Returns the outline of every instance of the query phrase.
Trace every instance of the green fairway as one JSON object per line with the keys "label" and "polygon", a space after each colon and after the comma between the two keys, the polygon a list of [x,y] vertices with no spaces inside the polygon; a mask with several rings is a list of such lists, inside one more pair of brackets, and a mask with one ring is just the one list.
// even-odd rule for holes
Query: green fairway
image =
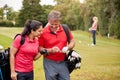
{"label": "green fairway", "polygon": [[[120,40],[115,39],[111,38],[103,37],[99,35],[97,35],[97,45],[95,46],[88,45],[92,43],[91,38],[91,37],[90,33],[86,32],[84,32],[79,30],[77,31],[72,31],[73,35],[75,39],[76,45],[74,49],[79,52],[82,57],[82,63],[81,68],[74,71],[70,74],[71,78],[71,80],[120,80],[120,47]],[[21,32],[22,30],[22,28],[12,28],[0,27],[0,44],[4,46],[4,48],[6,48],[10,46],[14,37],[16,34]],[[35,80],[45,80],[43,67],[42,56],[39,60],[35,61],[34,65],[35,71]]]}

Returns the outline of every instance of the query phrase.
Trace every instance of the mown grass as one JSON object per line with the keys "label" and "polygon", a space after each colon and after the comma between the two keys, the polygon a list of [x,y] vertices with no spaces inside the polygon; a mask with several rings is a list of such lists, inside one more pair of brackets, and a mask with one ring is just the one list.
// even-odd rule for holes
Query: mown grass
{"label": "mown grass", "polygon": [[0,35],[0,45],[3,45],[5,49],[6,48],[7,48],[9,44],[10,46],[12,42],[12,38],[9,37],[5,35],[1,34]]}
{"label": "mown grass", "polygon": [[[91,37],[90,33],[81,31],[77,30],[79,31],[72,31],[73,34],[75,39],[76,45],[74,49],[79,52],[82,57],[82,64],[81,68],[74,71],[70,74],[71,78],[71,80],[119,80],[120,78],[120,45],[120,40],[115,39],[111,38],[103,37],[99,35],[97,35],[97,45],[95,46],[88,46],[88,44],[91,44]],[[0,44],[4,46],[5,48],[9,47],[11,43],[13,38],[15,35],[16,34],[21,32],[22,28],[5,28],[7,27],[1,28],[0,26]],[[45,80],[44,72],[43,67],[42,57],[38,59],[40,60],[35,61],[35,67],[34,65],[35,71],[35,80]]]}

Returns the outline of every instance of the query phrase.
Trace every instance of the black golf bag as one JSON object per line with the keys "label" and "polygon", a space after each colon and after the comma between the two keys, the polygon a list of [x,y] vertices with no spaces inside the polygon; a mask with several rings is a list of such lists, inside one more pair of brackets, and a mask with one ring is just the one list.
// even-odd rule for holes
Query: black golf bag
{"label": "black golf bag", "polygon": [[9,57],[10,48],[4,50],[0,50],[0,80],[11,80],[10,74],[10,70]]}
{"label": "black golf bag", "polygon": [[67,53],[66,59],[68,66],[69,73],[70,73],[74,70],[76,69],[80,69],[81,65],[81,61],[82,59],[79,53],[74,50],[70,50],[72,51],[69,51],[68,55]]}

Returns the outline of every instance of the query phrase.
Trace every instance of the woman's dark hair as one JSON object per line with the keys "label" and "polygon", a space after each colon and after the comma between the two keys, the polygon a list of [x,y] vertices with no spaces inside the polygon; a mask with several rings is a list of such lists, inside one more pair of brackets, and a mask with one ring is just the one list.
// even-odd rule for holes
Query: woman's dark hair
{"label": "woman's dark hair", "polygon": [[35,31],[40,27],[42,26],[42,23],[36,20],[27,20],[24,25],[24,29],[22,33],[20,34],[24,37],[26,35],[30,34],[32,29],[34,31]]}

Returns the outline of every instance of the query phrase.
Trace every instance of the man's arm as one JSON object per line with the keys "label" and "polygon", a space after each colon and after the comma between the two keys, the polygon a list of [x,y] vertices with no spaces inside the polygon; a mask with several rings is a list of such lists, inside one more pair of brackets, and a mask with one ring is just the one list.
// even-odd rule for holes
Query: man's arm
{"label": "man's arm", "polygon": [[71,41],[70,39],[70,42],[67,47],[68,47],[68,50],[72,50],[74,48],[75,44],[75,42],[73,38]]}

